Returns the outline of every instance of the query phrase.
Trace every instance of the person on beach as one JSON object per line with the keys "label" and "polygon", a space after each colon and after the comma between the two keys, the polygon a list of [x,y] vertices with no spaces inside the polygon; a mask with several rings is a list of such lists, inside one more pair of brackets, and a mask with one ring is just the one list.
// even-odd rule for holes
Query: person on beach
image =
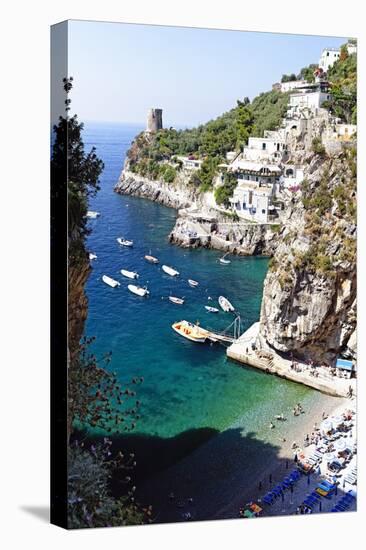
{"label": "person on beach", "polygon": [[275,426],[271,421],[270,423],[270,427],[269,425],[270,429],[276,428],[275,427]]}

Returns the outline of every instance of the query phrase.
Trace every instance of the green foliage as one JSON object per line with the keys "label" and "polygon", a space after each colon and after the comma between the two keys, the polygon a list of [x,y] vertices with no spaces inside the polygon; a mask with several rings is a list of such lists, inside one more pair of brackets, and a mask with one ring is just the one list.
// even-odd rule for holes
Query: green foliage
{"label": "green foliage", "polygon": [[228,208],[230,204],[229,200],[232,196],[234,190],[237,185],[237,179],[235,175],[231,172],[227,172],[224,176],[224,181],[222,185],[216,188],[215,192],[215,196],[216,204],[223,205]]}
{"label": "green foliage", "polygon": [[[68,194],[68,225],[69,253],[68,257],[70,265],[77,263],[84,250],[83,241],[88,232],[86,215],[89,197],[94,196],[99,189],[99,179],[104,167],[103,162],[97,157],[95,146],[86,154],[82,137],[83,123],[79,123],[76,115],[60,117],[58,124],[53,126],[53,141],[51,161],[51,173],[52,189],[59,190],[67,186]],[[66,94],[65,104],[67,113],[70,108],[70,101],[68,94],[72,88],[72,77],[63,81],[63,87]]]}
{"label": "green foliage", "polygon": [[320,137],[314,137],[312,141],[312,151],[317,154],[321,156],[325,156],[326,152]]}
{"label": "green foliage", "polygon": [[281,83],[285,83],[293,81],[296,81],[297,79],[296,75],[293,73],[289,74],[283,74],[281,79]]}
{"label": "green foliage", "polygon": [[201,192],[205,192],[211,190],[213,186],[213,179],[217,170],[217,167],[220,161],[220,159],[216,157],[212,157],[208,156],[203,161],[200,169],[195,173],[191,179],[191,182],[199,186]]}
{"label": "green foliage", "polygon": [[342,47],[340,57],[328,71],[328,78],[331,85],[331,92],[332,96],[330,101],[325,105],[330,109],[331,113],[340,118],[345,122],[355,124],[357,123],[357,54],[348,55],[347,49]]}
{"label": "green foliage", "polygon": [[[137,487],[131,486],[131,479],[127,474],[134,464],[133,455],[125,459],[121,453],[111,460],[111,450],[112,442],[105,438],[103,444],[96,444],[87,449],[84,444],[77,441],[69,447],[68,456],[67,482],[68,528],[91,528],[111,526],[134,525],[146,523],[151,517],[151,507],[143,509],[136,503],[134,494]],[[110,480],[113,475],[119,477],[119,481],[125,486],[125,493],[119,499],[111,495]]]}
{"label": "green foliage", "polygon": [[309,83],[311,83],[315,81],[314,72],[318,66],[317,64],[310,64],[309,66],[303,67],[297,77],[297,79],[301,80],[305,80]]}
{"label": "green foliage", "polygon": [[262,137],[265,130],[273,130],[279,127],[287,111],[287,107],[289,95],[288,93],[283,93],[276,90],[271,90],[271,91],[263,93],[256,97],[252,102],[251,107],[253,112],[254,120],[253,130],[251,135]]}

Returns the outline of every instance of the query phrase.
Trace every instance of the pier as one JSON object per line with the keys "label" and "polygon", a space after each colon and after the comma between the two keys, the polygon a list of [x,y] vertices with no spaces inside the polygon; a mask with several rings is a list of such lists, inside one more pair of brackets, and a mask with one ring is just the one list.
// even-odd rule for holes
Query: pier
{"label": "pier", "polygon": [[326,394],[338,397],[347,397],[350,386],[355,396],[356,392],[356,378],[346,379],[331,375],[330,369],[321,367],[315,367],[318,375],[316,376],[311,375],[309,366],[305,363],[296,360],[300,370],[298,371],[291,368],[292,361],[285,358],[263,342],[259,334],[259,322],[255,323],[228,347],[226,352],[228,357],[238,362],[261,370],[269,374],[273,374],[288,380],[306,385]]}

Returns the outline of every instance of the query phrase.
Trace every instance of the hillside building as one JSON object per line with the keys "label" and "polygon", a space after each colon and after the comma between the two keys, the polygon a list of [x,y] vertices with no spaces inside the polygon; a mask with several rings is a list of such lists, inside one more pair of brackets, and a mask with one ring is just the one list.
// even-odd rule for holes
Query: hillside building
{"label": "hillside building", "polygon": [[155,133],[163,128],[162,115],[162,109],[158,108],[152,108],[148,110],[147,118],[147,122],[146,133]]}
{"label": "hillside building", "polygon": [[319,67],[325,72],[326,72],[330,69],[329,68],[333,66],[335,62],[339,59],[340,55],[340,49],[336,48],[326,48],[328,49],[324,49],[321,55],[319,62]]}

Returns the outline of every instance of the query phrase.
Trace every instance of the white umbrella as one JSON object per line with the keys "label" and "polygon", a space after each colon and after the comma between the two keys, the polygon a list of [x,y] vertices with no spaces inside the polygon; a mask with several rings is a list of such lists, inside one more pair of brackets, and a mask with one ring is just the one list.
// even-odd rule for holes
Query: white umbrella
{"label": "white umbrella", "polygon": [[338,428],[340,426],[344,423],[344,418],[340,416],[334,416],[330,418],[330,419],[332,423],[334,428]]}
{"label": "white umbrella", "polygon": [[321,423],[320,428],[321,431],[326,434],[327,433],[331,432],[333,428],[333,424],[328,418]]}
{"label": "white umbrella", "polygon": [[324,454],[324,459],[327,461],[325,462],[330,462],[335,459],[335,453],[333,452],[329,452]]}
{"label": "white umbrella", "polygon": [[334,448],[339,452],[341,452],[345,450],[347,446],[346,441],[344,438],[340,438],[334,442]]}

